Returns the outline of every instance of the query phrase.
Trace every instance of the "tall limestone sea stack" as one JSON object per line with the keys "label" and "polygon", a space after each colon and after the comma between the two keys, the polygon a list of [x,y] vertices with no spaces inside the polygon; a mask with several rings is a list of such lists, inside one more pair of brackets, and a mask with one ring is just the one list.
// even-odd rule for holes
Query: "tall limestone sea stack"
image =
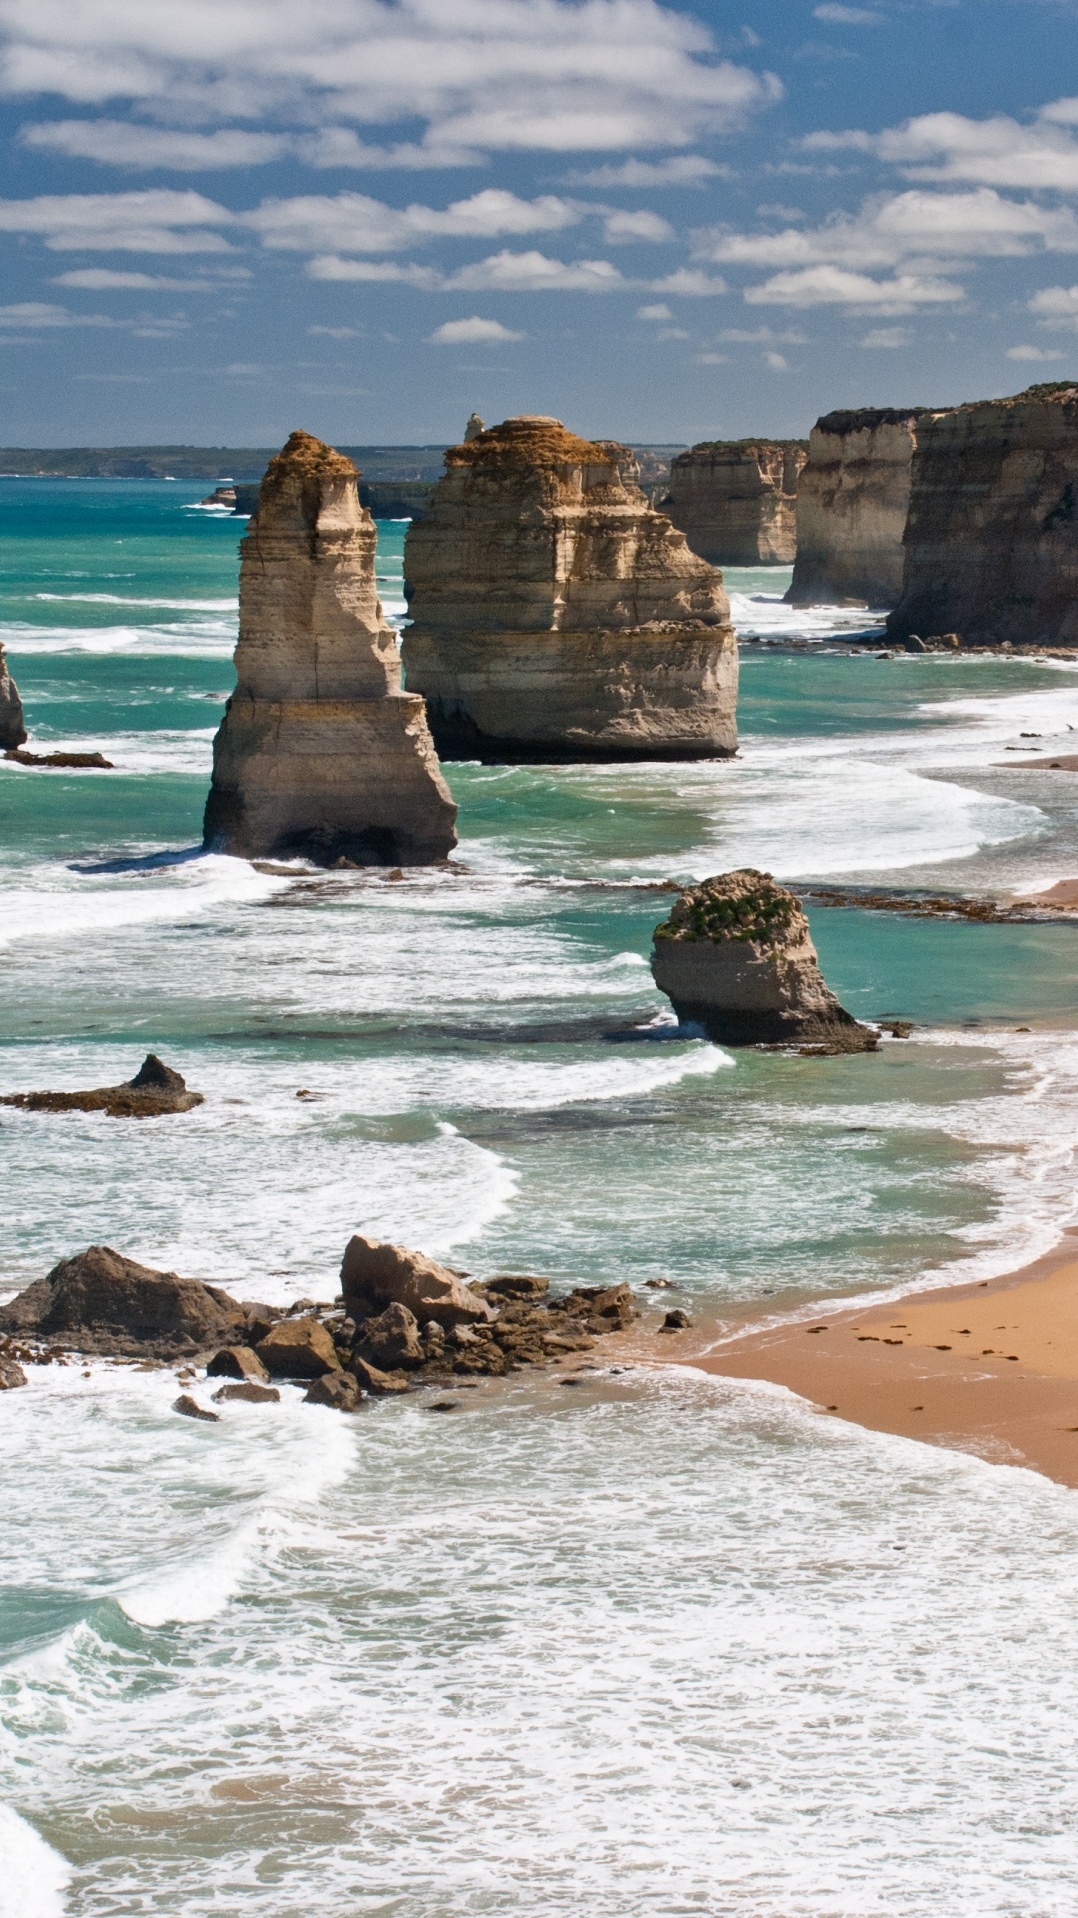
{"label": "tall limestone sea stack", "polygon": [[7,751],[20,747],[27,737],[20,697],[14,681],[9,674],[3,645],[0,643],[0,750]]}
{"label": "tall limestone sea stack", "polygon": [[785,598],[794,605],[864,602],[869,607],[895,607],[901,592],[903,576],[903,537],[909,505],[912,461],[922,409],[867,409],[834,412],[820,419],[810,435],[808,460],[799,477],[797,500],[797,546],[793,580]]}
{"label": "tall limestone sea stack", "polygon": [[350,460],[307,433],[295,432],[267,469],[241,551],[239,640],[236,652],[237,683],[215,742],[213,780],[203,824],[206,847],[247,857],[270,854],[307,856],[318,863],[413,865],[442,860],[456,844],[454,804],[438,765],[420,696],[403,692],[395,632],[385,623],[375,585],[376,528],[358,499],[356,469]]}
{"label": "tall limestone sea stack", "polygon": [[1034,386],[1014,397],[968,405],[931,415],[920,423],[906,538],[906,566],[902,596],[888,622],[888,636],[900,640],[956,634],[966,646],[1000,644],[1078,646],[1078,382]]}
{"label": "tall limestone sea stack", "polygon": [[659,505],[683,534],[692,550],[715,566],[752,566],[793,563],[796,551],[796,500],[799,475],[808,455],[806,442],[745,441],[703,442],[674,458],[671,465],[669,488]]}
{"label": "tall limestone sea stack", "polygon": [[628,448],[579,439],[554,418],[512,418],[447,451],[445,472],[422,519],[409,528],[405,553],[406,586],[413,623],[404,636],[403,657],[408,689],[424,693],[437,749],[445,756],[499,762],[676,759],[728,756],[736,749],[737,650],[721,578],[643,496]]}

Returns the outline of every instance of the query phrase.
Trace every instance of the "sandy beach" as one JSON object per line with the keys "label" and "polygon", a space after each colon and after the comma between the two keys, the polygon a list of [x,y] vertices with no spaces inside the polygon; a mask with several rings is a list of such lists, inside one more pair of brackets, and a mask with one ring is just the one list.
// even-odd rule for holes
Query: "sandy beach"
{"label": "sandy beach", "polygon": [[1054,1251],[1024,1269],[998,1279],[901,1297],[883,1306],[860,1311],[824,1308],[820,1314],[708,1345],[690,1361],[717,1375],[771,1380],[817,1404],[826,1413],[874,1429],[915,1437],[1002,1463],[1026,1465],[1061,1483],[1078,1487],[1078,1233],[1072,1228]]}

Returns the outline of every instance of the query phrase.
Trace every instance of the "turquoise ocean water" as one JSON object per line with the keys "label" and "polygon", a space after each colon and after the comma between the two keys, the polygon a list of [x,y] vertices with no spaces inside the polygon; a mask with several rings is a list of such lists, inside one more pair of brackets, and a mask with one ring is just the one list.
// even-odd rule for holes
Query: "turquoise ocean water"
{"label": "turquoise ocean water", "polygon": [[[128,1128],[92,1115],[3,1114],[5,1216],[0,1296],[92,1240],[261,1298],[331,1297],[345,1239],[357,1228],[417,1245],[480,1273],[516,1269],[597,1283],[670,1277],[679,1301],[723,1326],[818,1299],[1004,1270],[1050,1245],[1075,1211],[1078,928],[959,925],[823,909],[811,916],[827,977],[855,1013],[912,1017],[918,1030],[868,1058],[804,1061],[673,1039],[646,961],[664,882],[754,863],[781,877],[1012,891],[1078,875],[1078,781],[1006,762],[1058,750],[1078,724],[1078,664],[850,655],[835,638],[866,615],[782,607],[783,571],[728,575],[743,650],[740,759],[729,765],[450,769],[462,844],[448,873],[275,875],[197,852],[213,735],[232,681],[239,526],[177,483],[0,482],[0,626],[37,746],[101,747],[113,773],[41,773],[0,762],[1,1089],[115,1082],[154,1048],[208,1096],[197,1114]],[[0,1610],[0,1830],[14,1864],[0,1887],[0,1914],[354,1914],[755,1914],[771,1918],[1070,1913],[1078,1893],[1073,1766],[1076,1496],[1014,1469],[828,1424],[782,1392],[636,1368],[567,1395],[545,1377],[479,1390],[459,1420],[428,1420],[416,1404],[372,1406],[352,1422],[299,1404],[233,1408],[212,1434],[172,1416],[173,1376],[94,1367],[44,1372],[0,1400],[6,1577]],[[401,617],[402,523],[379,527],[382,598]]]}

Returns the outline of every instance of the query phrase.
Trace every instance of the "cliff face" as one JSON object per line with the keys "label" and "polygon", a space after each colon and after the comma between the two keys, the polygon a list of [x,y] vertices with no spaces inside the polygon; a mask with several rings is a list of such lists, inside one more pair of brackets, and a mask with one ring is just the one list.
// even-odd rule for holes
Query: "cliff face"
{"label": "cliff face", "polygon": [[17,748],[26,740],[27,734],[23,720],[23,710],[17,687],[9,674],[3,646],[0,643],[0,749],[5,751]]}
{"label": "cliff face", "polygon": [[921,409],[836,412],[819,419],[810,436],[808,460],[800,475],[797,499],[797,546],[793,582],[786,596],[792,604],[833,604],[848,600],[863,601],[870,607],[894,607],[901,593],[903,573],[903,535],[909,506],[912,462]]}
{"label": "cliff face", "polygon": [[796,500],[799,475],[807,457],[807,446],[801,442],[742,441],[703,443],[676,457],[671,465],[669,490],[660,503],[675,527],[683,532],[692,550],[713,565],[749,566],[793,563],[796,550]]}
{"label": "cliff face", "polygon": [[215,742],[213,781],[203,826],[207,847],[244,856],[297,852],[327,864],[343,858],[362,864],[419,864],[442,858],[455,846],[455,807],[440,772],[420,697],[403,691],[394,631],[384,622],[374,582],[375,528],[357,493],[357,473],[351,461],[306,433],[295,432],[262,479],[258,509],[241,544],[240,633],[236,654],[237,684]]}
{"label": "cliff face", "polygon": [[927,416],[919,430],[906,539],[906,566],[902,596],[888,623],[888,634],[897,638],[955,633],[968,645],[1005,643],[1078,646],[1078,384],[1034,387],[1012,398],[965,406]]}
{"label": "cliff face", "polygon": [[580,440],[553,419],[527,417],[509,420],[446,452],[447,473],[435,490],[424,519],[409,528],[405,553],[406,586],[413,623],[404,636],[403,657],[408,687],[426,695],[432,732],[443,755],[498,761],[687,758],[729,755],[736,747],[737,651],[721,577],[689,549],[684,538],[639,490],[632,456],[624,446]]}

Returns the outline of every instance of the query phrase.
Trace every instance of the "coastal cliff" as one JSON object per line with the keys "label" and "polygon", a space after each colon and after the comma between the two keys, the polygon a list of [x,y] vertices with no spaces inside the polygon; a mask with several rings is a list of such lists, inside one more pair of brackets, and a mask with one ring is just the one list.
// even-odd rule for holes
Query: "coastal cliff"
{"label": "coastal cliff", "polygon": [[383,617],[375,583],[376,528],[359,499],[353,462],[312,436],[296,431],[268,468],[241,550],[239,639],[235,656],[237,683],[215,741],[213,780],[203,825],[206,847],[243,856],[296,853],[322,863],[419,865],[444,858],[456,843],[454,803],[441,775],[420,696],[402,691],[396,636]]}
{"label": "coastal cliff", "polygon": [[482,431],[446,453],[446,470],[422,521],[410,527],[405,548],[405,585],[413,622],[405,636],[402,655],[409,689],[425,694],[436,747],[444,756],[499,761],[689,759],[730,755],[736,748],[737,651],[721,576],[690,550],[682,534],[649,504],[638,484],[632,454],[619,444],[581,440],[553,418],[523,416]]}
{"label": "coastal cliff", "polygon": [[0,643],[0,750],[14,750],[21,746],[27,737],[21,701],[16,684],[9,674],[3,645]]}
{"label": "coastal cliff", "polygon": [[800,475],[797,496],[797,544],[793,581],[785,598],[793,605],[830,604],[861,600],[869,607],[893,607],[901,594],[903,575],[903,536],[909,507],[912,463],[922,409],[869,409],[831,413],[818,421],[810,435],[808,459]]}
{"label": "coastal cliff", "polygon": [[750,566],[793,563],[796,551],[796,500],[799,475],[808,455],[806,442],[744,441],[700,443],[672,460],[669,489],[658,504],[684,536],[692,550],[713,565]]}
{"label": "coastal cliff", "polygon": [[1078,646],[1078,384],[1053,383],[1033,387],[1013,397],[963,406],[928,416],[919,428],[906,537],[906,564],[902,596],[888,622],[889,638],[954,634],[966,645],[1015,644]]}

